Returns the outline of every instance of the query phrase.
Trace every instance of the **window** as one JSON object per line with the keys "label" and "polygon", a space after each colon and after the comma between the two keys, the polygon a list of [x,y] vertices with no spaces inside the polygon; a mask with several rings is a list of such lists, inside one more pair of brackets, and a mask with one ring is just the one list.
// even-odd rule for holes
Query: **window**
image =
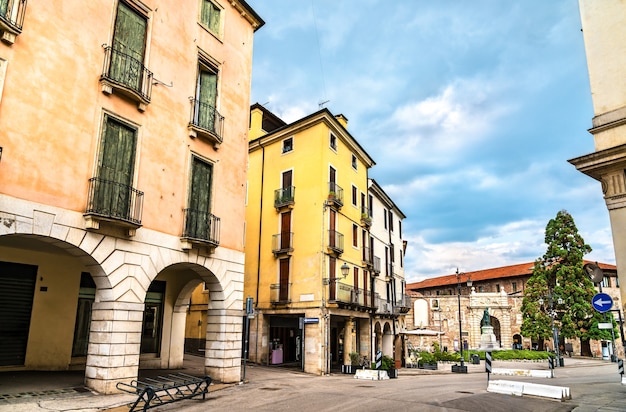
{"label": "window", "polygon": [[606,276],[604,276],[601,283],[602,285],[602,287],[611,287],[611,284],[610,277]]}
{"label": "window", "polygon": [[353,169],[357,170],[357,158],[353,153],[352,155],[352,165]]}
{"label": "window", "polygon": [[402,221],[400,220],[399,219],[398,224],[399,237],[402,238]]}
{"label": "window", "polygon": [[330,136],[330,140],[329,142],[330,148],[334,150],[335,151],[337,151],[337,139],[335,135],[331,133]]}
{"label": "window", "polygon": [[[144,67],[148,21],[147,16],[120,0],[118,6],[112,42],[112,46],[105,48],[109,64],[102,78],[110,81],[103,85],[103,90],[107,95],[111,93],[112,88],[118,89],[125,92],[124,94],[137,98],[142,104],[149,103],[152,83],[152,73]],[[145,110],[144,106],[140,106],[140,110]]]}
{"label": "window", "polygon": [[393,218],[393,214],[390,210],[389,213],[389,230],[393,232],[394,231]]}
{"label": "window", "polygon": [[290,152],[293,150],[293,139],[291,136],[290,138],[284,139],[282,142],[282,154]]}
{"label": "window", "polygon": [[163,313],[163,306],[166,283],[165,281],[155,281],[150,284],[146,295],[142,329],[140,353],[159,353],[161,344]]}
{"label": "window", "polygon": [[513,292],[517,292],[517,282],[512,282],[512,290]]}
{"label": "window", "polygon": [[209,62],[208,56],[204,56],[199,61],[195,95],[193,102],[192,118],[190,122],[190,128],[193,133],[189,135],[192,137],[200,136],[208,139],[214,143],[216,149],[223,140],[223,116],[217,111],[219,72],[217,66]]}
{"label": "window", "polygon": [[194,156],[192,160],[191,171],[191,181],[189,191],[188,207],[185,211],[185,225],[183,237],[197,240],[203,242],[207,242],[215,244],[219,244],[219,219],[210,213],[212,197],[212,191],[213,165]]}
{"label": "window", "polygon": [[353,185],[352,188],[352,205],[357,206],[358,202],[358,194],[357,187]]}
{"label": "window", "polygon": [[107,114],[104,118],[103,133],[100,145],[97,173],[96,178],[92,179],[92,184],[88,212],[112,218],[138,223],[139,216],[135,215],[138,204],[137,200],[139,192],[131,188],[134,176],[134,164],[136,156],[137,130],[131,126],[120,121]]}
{"label": "window", "polygon": [[358,226],[355,224],[353,224],[352,231],[352,243],[354,247],[358,247]]}
{"label": "window", "polygon": [[373,217],[373,197],[372,195],[368,195],[368,204],[369,216],[372,217]]}
{"label": "window", "polygon": [[388,227],[388,212],[385,208],[384,210],[384,228],[387,229]]}
{"label": "window", "polygon": [[72,349],[72,357],[82,357],[87,356],[89,334],[91,322],[92,306],[95,300],[96,286],[89,272],[82,272],[81,275],[77,309],[75,326]]}
{"label": "window", "polygon": [[201,24],[205,26],[209,31],[216,35],[219,35],[220,29],[221,9],[213,2],[209,0],[202,0],[202,3],[200,19]]}
{"label": "window", "polygon": [[1,40],[8,44],[14,44],[16,37],[22,31],[24,17],[26,6],[26,0],[0,0],[0,35]]}
{"label": "window", "polygon": [[497,292],[501,292],[501,289],[499,284],[497,284],[495,285],[496,291]]}

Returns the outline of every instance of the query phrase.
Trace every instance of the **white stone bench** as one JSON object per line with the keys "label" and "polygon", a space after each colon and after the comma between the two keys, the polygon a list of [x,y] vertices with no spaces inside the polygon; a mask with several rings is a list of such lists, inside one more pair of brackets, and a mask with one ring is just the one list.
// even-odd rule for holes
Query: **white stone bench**
{"label": "white stone bench", "polygon": [[520,396],[524,395],[541,397],[561,401],[572,398],[569,387],[565,387],[521,382],[501,380],[490,380],[487,390],[489,392]]}

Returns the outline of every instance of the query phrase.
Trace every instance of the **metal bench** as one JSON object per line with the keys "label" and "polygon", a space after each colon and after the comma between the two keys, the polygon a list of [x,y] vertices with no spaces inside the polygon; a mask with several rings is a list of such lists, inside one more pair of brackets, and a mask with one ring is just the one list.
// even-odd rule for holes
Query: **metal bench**
{"label": "metal bench", "polygon": [[204,401],[212,380],[208,375],[202,378],[181,373],[164,376],[158,376],[154,378],[143,378],[143,380],[134,380],[129,383],[119,382],[116,384],[116,388],[122,391],[138,395],[137,400],[131,404],[129,412],[140,410],[146,411],[148,409],[185,399],[189,399],[201,395]]}

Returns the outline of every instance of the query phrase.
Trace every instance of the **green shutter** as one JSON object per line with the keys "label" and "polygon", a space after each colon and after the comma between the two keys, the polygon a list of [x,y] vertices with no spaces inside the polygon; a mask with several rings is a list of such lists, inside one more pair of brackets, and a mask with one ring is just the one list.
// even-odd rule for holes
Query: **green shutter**
{"label": "green shutter", "polygon": [[196,158],[193,158],[191,185],[189,200],[189,210],[187,218],[187,233],[196,238],[205,239],[209,238],[210,228],[210,199],[212,179],[212,167],[211,165]]}
{"label": "green shutter", "polygon": [[5,16],[6,16],[7,11],[8,7],[8,1],[10,0],[0,0],[0,15]]}
{"label": "green shutter", "polygon": [[197,117],[199,126],[207,130],[215,131],[215,110],[217,95],[217,74],[201,69],[199,74],[198,85],[198,96],[197,96],[199,103]]}
{"label": "green shutter", "polygon": [[219,32],[220,20],[220,10],[214,3],[209,0],[204,0],[202,4],[201,16],[200,18],[202,23],[207,26],[208,29],[216,34],[220,33]]}
{"label": "green shutter", "polygon": [[113,41],[113,50],[111,58],[110,76],[113,79],[136,90],[140,89],[143,64],[145,52],[146,29],[147,25],[146,19],[122,2],[119,1]]}
{"label": "green shutter", "polygon": [[136,139],[135,130],[106,116],[100,154],[98,173],[99,181],[99,186],[95,194],[95,200],[98,210],[107,215],[124,218],[128,216],[130,208],[130,200],[136,145]]}

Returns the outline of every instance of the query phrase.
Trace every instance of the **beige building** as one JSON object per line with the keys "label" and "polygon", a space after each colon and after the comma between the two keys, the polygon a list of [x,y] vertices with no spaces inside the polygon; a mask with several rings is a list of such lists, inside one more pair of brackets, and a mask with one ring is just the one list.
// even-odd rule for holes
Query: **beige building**
{"label": "beige building", "polygon": [[209,294],[204,338],[206,373],[219,382],[240,381],[244,255],[244,221],[247,144],[253,34],[264,22],[243,0],[199,0],[189,2],[142,0],[107,0],[50,2],[0,1],[0,370],[84,370],[86,385],[100,392],[113,393],[117,382],[136,379],[139,368],[176,368],[182,365],[186,315],[192,290],[199,284],[205,284]]}
{"label": "beige building", "polygon": [[369,191],[368,171],[375,163],[348,130],[348,122],[344,115],[334,115],[325,108],[288,125],[258,103],[251,107],[246,232],[245,296],[254,299],[254,317],[250,323],[249,356],[252,362],[274,365],[292,365],[312,374],[326,374],[351,364],[351,356],[371,360],[378,350],[394,358],[398,336],[404,306],[408,309],[404,295],[403,243],[400,224],[404,216],[376,184],[376,191]]}
{"label": "beige building", "polygon": [[[457,351],[461,341],[464,349],[478,349],[481,345],[481,322],[486,308],[489,312],[491,325],[496,338],[502,349],[524,349],[537,348],[540,343],[521,335],[522,316],[521,309],[526,283],[532,274],[533,262],[464,273],[442,276],[407,285],[407,293],[412,293],[412,308],[406,319],[407,334],[411,349],[432,350],[432,343],[437,341],[442,349],[446,348],[450,351]],[[561,339],[560,346],[574,354],[586,356],[602,356],[607,351],[611,352],[612,341],[591,341],[589,347],[581,347],[580,339]],[[595,287],[610,295],[614,301],[614,309],[621,308],[619,281],[616,265],[598,263],[604,274],[603,281]],[[624,353],[621,336],[615,336],[616,354],[623,357]],[[623,320],[623,311],[613,313],[616,321]],[[554,349],[554,343],[550,339],[543,342],[549,349]],[[471,288],[467,286],[468,278],[472,280]],[[459,341],[460,329],[463,339]],[[459,317],[459,299],[460,301],[460,320]]]}
{"label": "beige building", "polygon": [[[610,219],[617,267],[623,269],[626,265],[626,188],[626,41],[626,3],[621,0],[579,0],[582,29],[586,53],[594,115],[589,131],[593,136],[596,149],[593,153],[569,160],[577,169],[600,182]],[[626,283],[626,271],[620,270],[621,281]],[[622,290],[621,302],[626,304],[626,289]]]}

